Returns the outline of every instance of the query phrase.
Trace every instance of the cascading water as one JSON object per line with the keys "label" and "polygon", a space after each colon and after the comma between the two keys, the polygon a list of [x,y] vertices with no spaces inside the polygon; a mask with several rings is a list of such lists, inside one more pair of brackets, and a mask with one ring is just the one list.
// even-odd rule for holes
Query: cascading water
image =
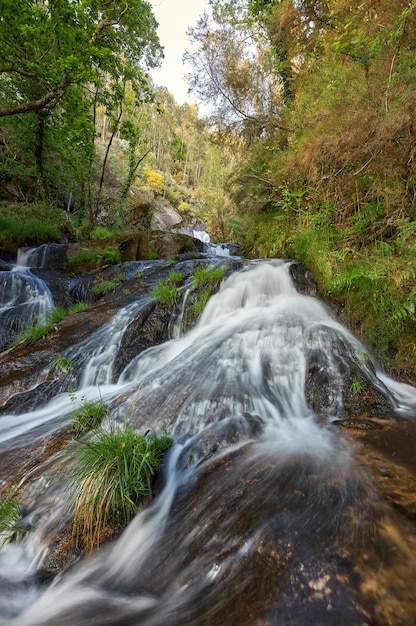
{"label": "cascading water", "polygon": [[21,257],[16,266],[10,271],[0,271],[0,326],[3,330],[0,339],[0,350],[5,348],[12,338],[24,332],[28,327],[37,323],[44,323],[48,311],[54,307],[53,297],[45,282],[33,274],[25,263],[27,259]]}
{"label": "cascading water", "polygon": [[[45,592],[33,576],[46,553],[32,537],[43,528],[28,533],[19,547],[5,548],[0,556],[0,577],[7,580],[6,592],[1,599],[3,623],[18,626],[92,624],[175,626],[191,625],[324,624],[405,624],[411,612],[411,587],[402,582],[416,576],[412,553],[389,528],[394,523],[371,478],[356,460],[356,449],[332,422],[343,416],[343,380],[353,366],[388,400],[392,408],[414,416],[416,391],[407,385],[404,389],[374,369],[365,347],[334,319],[317,299],[299,294],[292,283],[287,262],[259,262],[228,278],[219,293],[211,298],[198,325],[186,335],[142,353],[131,361],[115,384],[111,378],[111,362],[118,345],[118,336],[134,308],[122,312],[100,335],[101,350],[73,349],[86,354],[81,392],[92,397],[98,386],[111,403],[112,418],[134,423],[140,431],[168,429],[177,441],[165,464],[165,484],[151,506],[138,514],[119,538],[61,574]],[[65,507],[66,482],[54,483],[52,492],[40,477],[26,522],[41,517],[43,526],[54,526]],[[325,409],[316,415],[305,392],[311,363],[331,381]],[[51,404],[35,414],[56,410]],[[54,473],[53,461],[48,462],[48,473]],[[395,598],[385,606],[386,593]],[[19,601],[9,599],[10,589]]]}
{"label": "cascading water", "polygon": [[204,230],[195,230],[195,228],[192,232],[192,236],[197,239],[203,242],[204,246],[203,251],[211,255],[226,257],[230,256],[230,249],[228,244],[223,243],[215,244],[211,243],[210,237],[208,233]]}

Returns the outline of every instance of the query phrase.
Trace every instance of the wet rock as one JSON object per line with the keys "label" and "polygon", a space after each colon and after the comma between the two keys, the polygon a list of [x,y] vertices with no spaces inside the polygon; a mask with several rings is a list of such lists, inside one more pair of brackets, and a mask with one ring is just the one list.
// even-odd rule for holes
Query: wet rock
{"label": "wet rock", "polygon": [[305,266],[301,262],[293,261],[290,266],[290,274],[299,292],[305,294],[305,295],[316,296],[318,292],[317,284],[315,280],[311,271]]}
{"label": "wet rock", "polygon": [[9,271],[11,270],[13,266],[9,263],[0,258],[0,271]]}

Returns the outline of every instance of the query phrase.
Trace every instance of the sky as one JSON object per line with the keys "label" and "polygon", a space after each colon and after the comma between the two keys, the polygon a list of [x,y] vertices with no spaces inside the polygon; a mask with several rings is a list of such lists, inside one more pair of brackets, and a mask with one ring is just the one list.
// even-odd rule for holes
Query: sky
{"label": "sky", "polygon": [[178,104],[182,104],[186,101],[195,102],[196,98],[191,95],[187,94],[187,85],[184,79],[185,74],[190,72],[191,68],[183,64],[182,56],[186,49],[190,48],[189,40],[186,35],[186,31],[189,26],[195,26],[198,18],[208,6],[208,0],[150,0],[156,18],[159,24],[158,31],[160,42],[164,49],[165,56],[161,69],[151,71],[151,75],[156,86],[165,86],[173,95]]}

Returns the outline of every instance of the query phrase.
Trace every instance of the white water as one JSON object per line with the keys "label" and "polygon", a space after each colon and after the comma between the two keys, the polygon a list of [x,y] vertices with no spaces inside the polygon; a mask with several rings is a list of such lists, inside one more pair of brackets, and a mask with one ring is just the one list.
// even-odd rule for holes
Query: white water
{"label": "white water", "polygon": [[[211,298],[197,327],[183,337],[146,351],[131,362],[116,384],[110,385],[112,363],[127,323],[140,307],[124,310],[99,334],[101,346],[89,353],[80,387],[86,397],[97,397],[97,385],[102,396],[112,400],[114,417],[133,421],[140,430],[160,430],[167,427],[181,444],[171,452],[166,485],[152,506],[137,516],[116,543],[62,576],[32,607],[33,589],[29,589],[23,605],[30,606],[18,619],[0,622],[26,626],[49,624],[181,624],[180,619],[169,619],[170,612],[192,602],[192,581],[180,557],[177,566],[171,565],[168,553],[165,568],[183,580],[162,602],[158,596],[134,590],[147,575],[146,562],[161,559],[158,549],[167,550],[173,529],[168,525],[178,493],[195,483],[211,458],[220,459],[232,450],[251,450],[247,461],[255,467],[258,459],[270,456],[271,464],[292,462],[300,457],[323,475],[321,489],[337,481],[345,483],[353,472],[351,452],[342,437],[329,426],[342,409],[341,388],[336,386],[327,414],[318,420],[305,399],[305,380],[310,353],[319,354],[322,365],[335,382],[341,379],[349,357],[354,359],[370,379],[387,394],[398,409],[410,411],[416,400],[416,391],[408,385],[404,388],[383,375],[376,376],[369,370],[367,349],[333,318],[317,299],[297,294],[289,275],[289,265],[281,262],[258,264],[231,276],[217,295]],[[49,419],[56,419],[69,411],[70,401],[60,396],[43,409],[21,416],[0,417],[0,433],[9,440]],[[201,561],[200,588],[207,590],[212,581],[226,577],[227,567],[259,549],[263,530],[253,529],[252,543],[243,543],[225,559]],[[32,572],[21,563],[33,564],[33,558],[24,558],[24,549],[32,550],[30,535],[24,541],[18,559],[13,551],[0,562],[0,572],[19,579]],[[187,553],[186,546],[203,541],[199,534],[209,517],[185,530],[183,554]],[[178,458],[193,460],[187,470]],[[147,611],[156,611],[156,617],[145,618]],[[158,575],[163,578],[163,566]],[[323,498],[318,492],[317,501]]]}

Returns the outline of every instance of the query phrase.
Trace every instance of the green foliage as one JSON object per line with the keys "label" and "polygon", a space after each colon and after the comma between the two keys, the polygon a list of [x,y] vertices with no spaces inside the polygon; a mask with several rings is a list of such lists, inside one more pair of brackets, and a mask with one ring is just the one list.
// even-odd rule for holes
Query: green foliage
{"label": "green foliage", "polygon": [[196,289],[206,286],[211,286],[220,282],[224,278],[226,270],[225,266],[219,266],[215,267],[208,268],[200,267],[196,269],[193,275],[194,283]]}
{"label": "green foliage", "polygon": [[75,505],[74,520],[74,534],[81,538],[88,549],[100,544],[100,535],[106,526],[125,526],[136,513],[140,498],[151,495],[153,477],[162,466],[162,456],[173,444],[172,438],[165,433],[159,437],[154,434],[149,436],[140,434],[130,425],[111,424],[108,430],[100,429],[96,432],[91,440],[74,442],[70,456],[77,461],[72,496]]}
{"label": "green foliage", "polygon": [[180,292],[178,285],[183,282],[184,276],[182,272],[172,271],[167,279],[160,282],[158,286],[152,291],[150,295],[163,305],[172,306],[178,301]]}
{"label": "green foliage", "polygon": [[70,315],[89,310],[91,308],[90,304],[89,304],[85,302],[78,302],[70,306],[68,311],[68,315]]}
{"label": "green foliage", "polygon": [[102,296],[110,292],[114,292],[123,282],[127,280],[126,275],[122,273],[118,273],[113,279],[103,280],[99,283],[95,285],[92,289],[93,294],[97,297]]}
{"label": "green foliage", "polygon": [[99,248],[83,249],[78,253],[71,257],[68,262],[71,267],[82,266],[88,269],[92,269],[108,265],[118,265],[121,261],[121,253],[115,248],[108,247],[106,248]]}
{"label": "green foliage", "polygon": [[179,297],[179,290],[177,286],[167,281],[161,281],[157,287],[150,293],[150,296],[154,298],[163,305],[172,306],[176,303]]}
{"label": "green foliage", "polygon": [[98,249],[97,252],[97,258],[99,261],[100,265],[115,265],[121,263],[121,254],[118,249],[110,248]]}
{"label": "green foliage", "polygon": [[197,301],[192,304],[190,308],[191,310],[191,314],[195,317],[199,317],[206,305],[211,295],[212,295],[211,290],[205,289],[199,296]]}
{"label": "green foliage", "polygon": [[59,242],[62,237],[59,227],[53,224],[49,224],[39,220],[31,219],[22,222],[0,216],[0,244],[5,244],[13,242],[20,246],[34,246],[49,242]]}
{"label": "green foliage", "polygon": [[177,285],[183,282],[184,276],[182,272],[176,271],[172,271],[169,275],[168,281],[172,283],[172,284]]}
{"label": "green foliage", "polygon": [[71,360],[66,357],[57,355],[51,361],[51,366],[52,370],[59,374],[60,373],[65,373],[70,371],[74,368],[75,362]]}
{"label": "green foliage", "polygon": [[114,231],[112,231],[104,227],[99,226],[101,227],[96,227],[92,229],[91,234],[91,238],[94,239],[104,239],[112,236],[115,234]]}
{"label": "green foliage", "polygon": [[90,218],[96,217],[92,209],[93,196],[96,190],[97,161],[95,147],[97,108],[105,105],[108,119],[114,117],[116,94],[121,92],[120,84],[128,82],[138,102],[146,97],[150,90],[142,68],[156,66],[161,52],[156,29],[157,25],[149,3],[138,0],[89,3],[83,0],[76,2],[61,1],[40,3],[35,0],[5,0],[2,4],[2,21],[0,27],[0,45],[2,52],[2,80],[0,84],[0,115],[5,121],[0,131],[0,178],[6,181],[5,189],[14,197],[29,199],[41,195],[48,200],[55,201],[82,216],[88,211]]}
{"label": "green foliage", "polygon": [[16,533],[17,532],[24,532],[24,527],[19,527],[17,523],[21,517],[21,510],[18,501],[11,495],[6,496],[4,495],[0,495],[0,547],[12,540]]}
{"label": "green foliage", "polygon": [[[108,408],[107,404],[103,400],[89,401],[82,397],[81,405],[72,412],[70,418],[73,424],[72,429],[77,437],[84,435],[88,432],[99,427],[102,421],[107,414]],[[75,401],[75,394],[72,394],[72,400]]]}
{"label": "green foliage", "polygon": [[352,396],[356,396],[361,394],[364,390],[364,388],[362,384],[359,380],[354,378],[350,383],[351,391]]}
{"label": "green foliage", "polygon": [[72,305],[68,311],[62,307],[57,307],[49,310],[46,314],[46,318],[44,323],[38,323],[31,326],[11,342],[11,346],[14,347],[25,341],[32,342],[41,339],[54,330],[56,324],[69,315],[90,309],[90,305],[86,303],[77,303]]}

